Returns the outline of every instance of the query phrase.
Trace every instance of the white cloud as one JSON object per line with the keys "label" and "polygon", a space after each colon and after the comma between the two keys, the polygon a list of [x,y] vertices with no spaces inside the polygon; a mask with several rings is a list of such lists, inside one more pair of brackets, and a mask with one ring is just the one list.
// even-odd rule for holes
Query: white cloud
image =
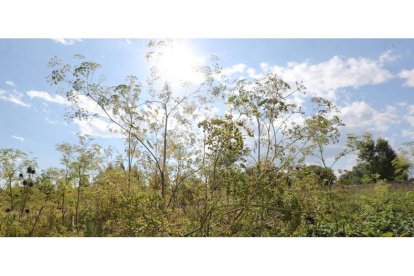
{"label": "white cloud", "polygon": [[256,70],[252,68],[248,68],[246,71],[249,77],[252,78],[256,78],[258,79],[262,77],[264,75],[260,73],[256,73]]}
{"label": "white cloud", "polygon": [[78,95],[77,102],[80,108],[81,108],[88,111],[89,113],[93,114],[97,114],[97,116],[105,118],[107,118],[107,116],[100,106],[94,101],[88,97],[84,95]]}
{"label": "white cloud", "polygon": [[85,120],[74,119],[74,123],[78,125],[81,134],[84,134],[96,137],[107,138],[121,138],[123,137],[121,131],[121,130],[116,124],[112,123],[108,123],[105,119],[96,118],[94,119],[89,121]]}
{"label": "white cloud", "polygon": [[15,87],[16,86],[14,82],[12,81],[8,81],[4,82],[7,83],[5,84],[11,87]]}
{"label": "white cloud", "polygon": [[27,92],[27,94],[31,99],[36,98],[38,98],[48,102],[55,103],[61,105],[67,105],[69,104],[67,100],[63,97],[59,95],[55,95],[53,96],[46,92],[42,91],[39,91],[31,90]]}
{"label": "white cloud", "polygon": [[404,137],[408,137],[412,139],[414,139],[414,130],[412,131],[404,129],[403,129],[401,133],[402,136]]}
{"label": "white cloud", "polygon": [[405,116],[405,120],[413,127],[414,127],[414,116]]}
{"label": "white cloud", "polygon": [[222,75],[230,77],[231,76],[237,73],[242,74],[246,71],[248,67],[244,64],[237,64],[228,68],[224,68],[221,72]]}
{"label": "white cloud", "polygon": [[51,40],[56,41],[54,42],[58,43],[65,45],[72,45],[77,42],[81,42],[82,40],[83,39],[75,38],[55,38]]}
{"label": "white cloud", "polygon": [[409,112],[407,113],[410,114],[414,114],[414,105],[408,105],[406,104],[407,107]]}
{"label": "white cloud", "polygon": [[[99,118],[94,118],[88,121],[84,120],[75,119],[74,122],[78,126],[81,133],[97,137],[110,138],[115,138],[122,137],[120,131],[119,127],[112,123],[109,123],[104,112],[102,110],[95,102],[86,96],[82,95],[78,95],[77,102],[80,108],[86,110],[92,114],[97,114]],[[59,95],[50,95],[48,92],[31,90],[26,93],[31,98],[37,98],[42,100],[48,102],[64,106],[69,106],[70,104],[65,98]],[[56,124],[57,122],[47,118],[44,119],[51,124]]]}
{"label": "white cloud", "polygon": [[405,81],[403,85],[407,87],[414,87],[414,69],[412,70],[403,70],[398,74],[399,78],[404,79],[405,79]]}
{"label": "white cloud", "polygon": [[[65,106],[70,106],[70,104],[65,97],[58,95],[50,95],[48,92],[31,90],[27,92],[27,94],[31,99],[36,98],[52,103]],[[98,114],[98,116],[102,117],[106,117],[105,113],[102,110],[93,100],[84,95],[78,95],[77,98],[77,103],[79,107],[93,114]]]}
{"label": "white cloud", "polygon": [[383,64],[389,63],[394,61],[399,57],[395,55],[394,54],[391,50],[388,50],[381,54],[381,56],[379,57],[379,61],[382,65]]}
{"label": "white cloud", "polygon": [[[411,127],[414,127],[414,105],[410,105],[406,104],[402,106],[400,104],[400,106],[406,110],[407,110],[407,112],[403,117],[405,121],[409,123]],[[402,133],[405,138],[408,135],[404,136],[404,132],[406,134],[409,132],[405,131],[405,132],[403,131]]]}
{"label": "white cloud", "polygon": [[84,120],[74,119],[74,123],[79,126],[79,130],[82,134],[86,134],[91,136],[105,138],[122,138],[121,129],[116,124],[109,122],[107,116],[97,104],[91,99],[83,95],[79,95],[77,100],[79,107],[86,110],[92,114],[96,114],[98,116],[89,120]]}
{"label": "white cloud", "polygon": [[295,95],[292,97],[290,97],[286,99],[286,103],[291,104],[296,104],[298,106],[303,106],[305,102],[305,99],[299,95]]}
{"label": "white cloud", "polygon": [[271,72],[275,73],[285,81],[291,84],[302,80],[310,96],[321,96],[333,100],[335,99],[338,90],[346,88],[357,88],[366,85],[373,85],[380,84],[394,77],[392,73],[384,68],[386,64],[395,60],[396,56],[390,51],[386,51],[376,59],[372,59],[363,57],[356,58],[352,57],[347,59],[339,56],[334,56],[328,60],[320,63],[311,63],[307,61],[301,62],[288,62],[286,66],[270,65],[265,62],[260,63],[261,72],[256,72],[255,68],[251,68],[244,64],[237,64],[222,70],[222,75],[230,76],[237,73],[254,78],[261,77],[264,73]]}
{"label": "white cloud", "polygon": [[260,64],[260,69],[261,67],[262,71],[266,72],[269,71],[270,67],[268,63],[262,62]]}
{"label": "white cloud", "polygon": [[375,85],[385,82],[393,77],[392,73],[383,67],[385,63],[389,62],[393,59],[390,52],[386,52],[376,60],[365,58],[352,58],[344,59],[338,56],[333,57],[327,61],[315,64],[307,62],[298,63],[294,62],[287,63],[287,66],[274,66],[272,71],[277,74],[285,81],[292,83],[298,81],[302,81],[307,88],[308,93],[313,96],[322,96],[331,99],[335,99],[337,90],[350,87],[357,88],[366,85]]}
{"label": "white cloud", "polygon": [[373,131],[377,132],[382,133],[386,132],[393,124],[397,124],[401,122],[400,118],[397,114],[397,109],[393,106],[386,106],[385,111],[378,111],[373,108],[364,101],[356,101],[349,105],[340,108],[341,112],[341,117],[345,124],[345,125],[353,130],[368,131]]}
{"label": "white cloud", "polygon": [[32,105],[25,103],[25,102],[21,100],[22,96],[22,94],[15,92],[7,93],[6,91],[2,90],[0,90],[0,100],[6,101],[25,107],[29,107]]}
{"label": "white cloud", "polygon": [[25,139],[24,138],[20,136],[12,135],[11,137],[16,140],[21,141],[19,142],[24,142]]}

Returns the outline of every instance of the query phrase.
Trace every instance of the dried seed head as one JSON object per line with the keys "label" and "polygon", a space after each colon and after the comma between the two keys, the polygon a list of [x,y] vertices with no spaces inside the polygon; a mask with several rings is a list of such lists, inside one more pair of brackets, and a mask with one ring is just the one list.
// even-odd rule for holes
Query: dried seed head
{"label": "dried seed head", "polygon": [[32,170],[33,169],[29,166],[27,169],[27,173],[29,173],[30,174]]}
{"label": "dried seed head", "polygon": [[27,180],[23,180],[23,183],[22,181],[23,186],[26,186],[28,184]]}
{"label": "dried seed head", "polygon": [[21,178],[23,178],[23,173],[20,173],[19,176]]}
{"label": "dried seed head", "polygon": [[30,211],[29,209],[25,209],[25,213],[27,214],[31,212]]}
{"label": "dried seed head", "polygon": [[29,187],[33,187],[33,182],[31,180],[28,184]]}
{"label": "dried seed head", "polygon": [[11,208],[6,208],[5,211],[7,212],[11,212]]}
{"label": "dried seed head", "polygon": [[31,174],[35,174],[35,170],[33,168],[31,171]]}

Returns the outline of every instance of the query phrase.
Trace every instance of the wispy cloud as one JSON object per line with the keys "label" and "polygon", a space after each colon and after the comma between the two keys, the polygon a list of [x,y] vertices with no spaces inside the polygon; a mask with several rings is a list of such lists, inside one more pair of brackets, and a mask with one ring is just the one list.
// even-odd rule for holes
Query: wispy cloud
{"label": "wispy cloud", "polygon": [[107,138],[122,138],[121,130],[116,124],[109,122],[106,115],[98,105],[94,101],[87,97],[83,95],[78,95],[77,103],[82,109],[87,110],[92,114],[98,115],[90,120],[83,120],[75,119],[74,123],[78,125],[80,133],[85,134],[96,137]]}
{"label": "wispy cloud", "polygon": [[94,136],[92,137],[111,138],[121,138],[123,137],[121,131],[121,130],[118,126],[113,123],[111,123],[107,122],[107,120],[99,118],[94,118],[93,120],[87,121],[89,120],[84,120],[74,119],[74,123],[78,125],[80,133],[87,135]]}
{"label": "wispy cloud", "polygon": [[55,103],[61,105],[67,105],[69,104],[67,100],[63,97],[59,95],[53,95],[53,96],[48,93],[44,91],[39,91],[31,90],[27,92],[27,94],[31,99],[36,98],[38,98],[48,102]]}
{"label": "wispy cloud", "polygon": [[11,137],[16,140],[21,141],[19,142],[23,142],[26,140],[24,138],[20,136],[12,135]]}
{"label": "wispy cloud", "polygon": [[[96,103],[87,97],[83,95],[78,95],[77,102],[80,108],[88,111],[93,114],[97,114],[97,117],[90,120],[84,120],[74,119],[74,123],[79,126],[80,133],[90,135],[95,137],[110,138],[117,138],[122,137],[119,127],[114,124],[107,121],[105,113],[102,110]],[[51,95],[44,91],[39,91],[31,90],[26,93],[31,99],[34,98],[40,99],[47,102],[64,106],[70,105],[70,103],[63,97],[59,95]],[[57,122],[48,118],[44,119],[50,124],[57,124]]]}
{"label": "wispy cloud", "polygon": [[16,87],[15,83],[13,81],[9,81],[9,80],[5,82],[6,84],[7,85],[11,87]]}
{"label": "wispy cloud", "polygon": [[23,95],[17,92],[11,92],[9,93],[3,90],[0,90],[0,100],[6,101],[9,102],[25,107],[30,107],[31,105],[27,103],[26,103],[21,99]]}
{"label": "wispy cloud", "polygon": [[57,124],[57,121],[52,120],[46,117],[45,119],[47,123],[48,122],[50,124],[54,124],[52,125]]}
{"label": "wispy cloud", "polygon": [[83,39],[75,38],[53,38],[52,40],[56,42],[57,43],[59,43],[65,45],[72,45],[77,42],[81,42],[82,40]]}

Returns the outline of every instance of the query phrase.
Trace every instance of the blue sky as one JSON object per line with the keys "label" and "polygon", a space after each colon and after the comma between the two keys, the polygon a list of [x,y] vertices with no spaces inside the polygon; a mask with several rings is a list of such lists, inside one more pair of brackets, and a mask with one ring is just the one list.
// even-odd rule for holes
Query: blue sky
{"label": "blue sky", "polygon": [[[271,71],[278,73],[283,79],[289,82],[302,80],[307,88],[309,95],[329,97],[340,108],[343,119],[347,126],[342,130],[343,136],[347,133],[361,134],[368,131],[379,137],[387,137],[396,150],[402,142],[414,141],[414,40],[343,40],[321,39],[195,39],[182,41],[196,56],[207,57],[213,54],[219,57],[221,65],[226,72],[234,77],[259,75]],[[86,126],[75,122],[69,123],[64,120],[65,105],[61,98],[57,97],[55,88],[49,86],[46,80],[49,71],[46,65],[50,58],[57,56],[69,62],[74,54],[81,54],[103,65],[102,72],[112,84],[121,82],[125,76],[134,74],[144,81],[147,75],[147,69],[144,57],[148,40],[142,39],[59,39],[0,39],[0,148],[12,147],[33,153],[38,159],[39,166],[43,169],[50,166],[58,166],[59,156],[55,149],[57,142],[76,142],[75,132],[86,132],[94,136],[97,142],[104,146],[113,145],[122,151],[122,140],[112,135],[99,125]],[[339,162],[338,167],[349,168],[353,163],[355,158],[350,157]]]}

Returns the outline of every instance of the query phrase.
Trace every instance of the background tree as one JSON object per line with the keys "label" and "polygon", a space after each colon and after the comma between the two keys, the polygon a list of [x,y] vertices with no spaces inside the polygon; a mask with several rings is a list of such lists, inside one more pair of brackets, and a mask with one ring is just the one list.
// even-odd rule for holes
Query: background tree
{"label": "background tree", "polygon": [[308,165],[310,166],[306,166],[299,170],[299,173],[300,177],[304,177],[305,178],[309,176],[309,175],[313,175],[317,177],[318,179],[318,183],[323,186],[329,186],[333,184],[336,180],[336,177],[332,169],[327,168],[316,165]]}
{"label": "background tree", "polygon": [[30,158],[28,154],[20,150],[16,149],[8,148],[0,149],[0,185],[1,189],[7,189],[10,203],[10,209],[12,212],[15,208],[15,196],[13,192],[13,185],[17,185],[21,186],[22,184],[24,173],[29,166],[34,169],[38,166],[34,159]]}
{"label": "background tree", "polygon": [[399,155],[401,156],[397,156],[393,161],[392,159],[392,164],[395,171],[395,180],[401,181],[405,181],[408,180],[409,176],[409,170],[412,165],[408,159],[403,155]]}
{"label": "background tree", "polygon": [[363,174],[372,178],[370,179],[375,179],[394,180],[395,176],[395,171],[392,162],[397,156],[395,152],[391,147],[387,141],[379,137],[376,142],[372,138],[371,134],[366,134],[361,139],[356,141],[356,147],[358,151],[358,161],[360,164],[364,164],[363,167],[367,171]]}
{"label": "background tree", "polygon": [[378,138],[375,145],[374,154],[374,161],[373,166],[374,172],[380,175],[381,179],[390,180],[395,179],[395,170],[391,162],[398,156],[389,144],[388,141],[381,138]]}
{"label": "background tree", "polygon": [[400,155],[404,157],[411,165],[408,170],[409,177],[413,175],[413,173],[414,165],[413,167],[414,161],[414,142],[405,142],[407,143],[403,143],[400,148]]}
{"label": "background tree", "polygon": [[66,143],[62,143],[57,146],[58,150],[62,152],[61,162],[66,166],[69,166],[66,169],[69,175],[68,179],[72,180],[72,184],[76,186],[76,196],[75,207],[74,224],[78,232],[79,230],[80,214],[80,207],[82,191],[90,182],[97,173],[100,167],[100,163],[102,162],[101,153],[101,147],[96,144],[91,144],[92,138],[85,135],[78,135],[79,143],[73,145]]}
{"label": "background tree", "polygon": [[[406,178],[406,172],[408,164],[406,159],[397,155],[396,153],[385,139],[378,138],[375,142],[370,134],[366,134],[359,138],[355,138],[352,145],[358,152],[358,156],[357,165],[354,166],[351,171],[347,171],[341,176],[340,181],[342,183],[355,184],[363,184],[375,182],[379,180],[386,180],[391,181],[397,179]],[[398,172],[396,171],[398,167]]]}

